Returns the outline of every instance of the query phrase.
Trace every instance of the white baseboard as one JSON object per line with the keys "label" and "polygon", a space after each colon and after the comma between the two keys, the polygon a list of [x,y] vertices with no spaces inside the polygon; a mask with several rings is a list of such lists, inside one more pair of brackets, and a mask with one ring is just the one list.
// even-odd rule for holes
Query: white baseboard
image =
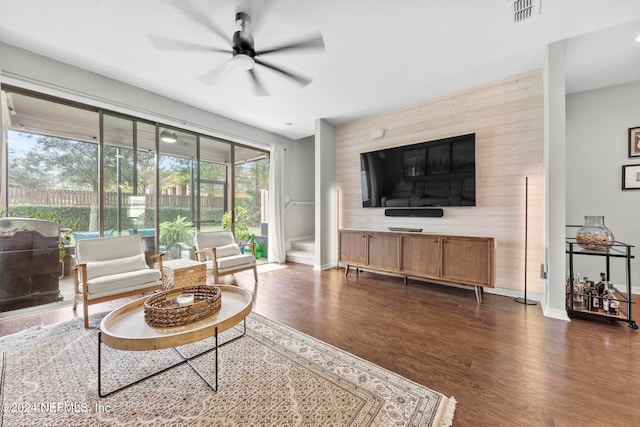
{"label": "white baseboard", "polygon": [[[523,298],[524,296],[523,291],[504,288],[491,288],[485,287],[484,290],[487,293],[495,294],[515,298]],[[530,300],[538,302],[542,301],[542,296],[543,295],[529,292],[527,294],[527,300]]]}
{"label": "white baseboard", "polygon": [[339,266],[337,262],[332,262],[334,263],[330,263],[324,264],[320,266],[314,265],[313,270],[316,271],[320,271],[335,268]]}
{"label": "white baseboard", "polygon": [[543,305],[542,307],[543,313],[544,316],[560,320],[569,321],[570,321],[570,319],[566,311],[567,310],[556,309],[552,309],[547,306]]}

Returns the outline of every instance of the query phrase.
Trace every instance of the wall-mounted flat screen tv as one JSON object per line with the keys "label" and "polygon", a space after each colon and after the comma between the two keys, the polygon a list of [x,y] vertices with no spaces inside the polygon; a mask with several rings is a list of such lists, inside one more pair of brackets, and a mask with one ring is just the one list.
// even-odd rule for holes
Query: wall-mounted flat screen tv
{"label": "wall-mounted flat screen tv", "polygon": [[432,207],[455,206],[476,206],[475,165],[475,133],[375,151],[360,154],[362,198],[363,207]]}

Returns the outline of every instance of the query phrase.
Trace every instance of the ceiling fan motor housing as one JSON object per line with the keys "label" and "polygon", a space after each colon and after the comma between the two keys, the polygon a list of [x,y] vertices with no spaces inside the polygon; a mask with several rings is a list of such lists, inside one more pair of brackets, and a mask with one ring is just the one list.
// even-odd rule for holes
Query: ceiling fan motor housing
{"label": "ceiling fan motor housing", "polygon": [[236,31],[233,38],[233,55],[235,64],[240,68],[246,70],[252,69],[255,63],[254,56],[255,58],[255,51],[253,47],[253,37],[248,32],[242,31]]}
{"label": "ceiling fan motor housing", "polygon": [[240,30],[235,32],[233,38],[233,47],[234,53],[239,53],[255,55],[254,44],[254,40],[251,34],[245,31]]}
{"label": "ceiling fan motor housing", "polygon": [[254,40],[249,31],[250,19],[246,13],[241,12],[236,14],[236,24],[239,29],[234,33],[233,40],[233,51],[234,61],[239,68],[246,70],[252,69],[255,64],[254,56],[255,58]]}

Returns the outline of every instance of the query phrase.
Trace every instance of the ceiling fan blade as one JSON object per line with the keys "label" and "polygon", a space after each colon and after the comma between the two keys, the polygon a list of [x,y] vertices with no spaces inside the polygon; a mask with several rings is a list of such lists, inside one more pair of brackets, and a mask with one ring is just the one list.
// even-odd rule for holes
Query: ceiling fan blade
{"label": "ceiling fan blade", "polygon": [[151,42],[157,49],[162,50],[196,51],[213,52],[232,53],[232,51],[228,49],[219,49],[205,44],[175,39],[168,38],[160,36],[148,35]]}
{"label": "ceiling fan blade", "polygon": [[254,69],[250,69],[249,72],[253,85],[254,91],[257,96],[267,96],[268,94],[264,86],[257,76]]}
{"label": "ceiling fan blade", "polygon": [[224,74],[233,66],[233,62],[231,57],[229,58],[213,68],[213,69],[203,74],[196,79],[203,83],[209,85],[213,84],[215,80]]}
{"label": "ceiling fan blade", "polygon": [[228,45],[232,44],[228,34],[227,34],[213,21],[206,17],[211,15],[211,12],[202,11],[185,1],[175,1],[169,3],[177,8],[203,26],[210,30],[224,41]]}
{"label": "ceiling fan blade", "polygon": [[309,49],[313,48],[322,49],[325,47],[323,38],[321,34],[319,34],[303,40],[296,42],[283,45],[277,46],[273,48],[259,51],[256,52],[256,56],[261,55],[289,50],[304,49]]}
{"label": "ceiling fan blade", "polygon": [[268,68],[272,70],[282,74],[285,76],[294,80],[303,86],[308,85],[313,80],[302,76],[283,69],[279,67],[263,62],[265,61],[259,60],[254,58],[255,62]]}

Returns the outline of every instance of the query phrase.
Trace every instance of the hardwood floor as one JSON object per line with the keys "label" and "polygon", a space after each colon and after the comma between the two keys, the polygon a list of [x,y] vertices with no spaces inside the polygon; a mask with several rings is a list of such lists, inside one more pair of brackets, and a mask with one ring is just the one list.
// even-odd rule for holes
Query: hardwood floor
{"label": "hardwood floor", "polygon": [[[540,305],[526,306],[515,302],[510,298],[485,293],[483,306],[476,305],[473,291],[413,281],[404,286],[401,279],[368,272],[355,273],[354,269],[346,279],[342,268],[316,272],[307,265],[288,263],[285,268],[261,274],[259,285],[254,289],[252,274],[235,274],[240,286],[255,291],[254,311],[372,362],[449,396],[455,396],[458,402],[454,420],[454,426],[635,426],[640,418],[640,364],[633,356],[640,353],[640,335],[622,323],[612,325],[584,320],[568,322],[543,317]],[[34,325],[60,322],[73,317],[71,307],[18,318],[0,319],[0,336]],[[91,314],[101,311],[101,306],[90,307]]]}

